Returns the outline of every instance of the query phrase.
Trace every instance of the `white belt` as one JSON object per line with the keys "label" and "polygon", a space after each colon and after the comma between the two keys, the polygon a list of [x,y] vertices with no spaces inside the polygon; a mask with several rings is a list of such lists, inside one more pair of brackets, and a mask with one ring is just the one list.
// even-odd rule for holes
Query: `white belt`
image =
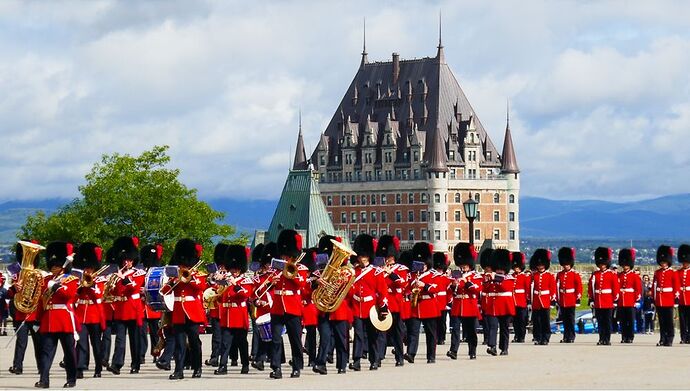
{"label": "white belt", "polygon": [[541,295],[546,295],[550,294],[550,290],[544,290],[540,291],[536,290],[535,289],[534,294]]}
{"label": "white belt", "polygon": [[595,290],[595,293],[598,294],[607,294],[612,293],[612,290],[610,289],[604,289],[600,290]]}
{"label": "white belt", "polygon": [[353,297],[356,301],[361,302],[367,302],[375,300],[373,296],[366,296],[362,298],[356,295],[353,295]]}
{"label": "white belt", "polygon": [[50,304],[45,307],[47,310],[54,309],[62,309],[69,310],[69,307],[65,304]]}
{"label": "white belt", "polygon": [[431,295],[421,295],[421,299],[431,299],[435,297]]}
{"label": "white belt", "polygon": [[129,297],[130,298],[135,300],[141,298],[141,294],[137,293],[127,297],[129,296],[116,296],[113,298],[115,302],[116,301],[127,301]]}
{"label": "white belt", "polygon": [[665,287],[667,288],[656,288],[657,292],[673,292],[673,288],[669,287]]}
{"label": "white belt", "polygon": [[446,296],[447,292],[446,291],[442,291],[440,292],[439,292],[435,295],[440,296]]}
{"label": "white belt", "polygon": [[460,295],[456,295],[453,297],[460,299],[467,299],[471,298],[471,296],[467,294],[458,294]]}
{"label": "white belt", "polygon": [[[295,295],[295,292],[291,290],[276,290],[274,293],[277,295],[284,296],[288,296]],[[300,294],[300,292],[298,289],[297,294]]]}
{"label": "white belt", "polygon": [[[78,301],[77,299],[77,304],[84,304],[82,305],[90,304],[94,304],[94,301],[93,300],[85,299],[79,299]],[[102,300],[101,299],[97,299],[95,302],[97,304],[101,304]]]}
{"label": "white belt", "polygon": [[634,288],[621,288],[620,290],[621,292],[634,293]]}
{"label": "white belt", "polygon": [[402,289],[401,288],[397,288],[394,290],[393,289],[389,288],[388,291],[389,293],[393,293],[393,291],[395,291],[397,293],[402,293]]}
{"label": "white belt", "polygon": [[517,289],[513,292],[516,293],[525,293],[525,290],[523,289]]}
{"label": "white belt", "polygon": [[681,290],[688,291],[690,291],[690,286],[685,286],[687,287],[681,287]]}
{"label": "white belt", "polygon": [[513,292],[491,292],[487,294],[490,297],[505,297],[512,296],[513,294]]}
{"label": "white belt", "polygon": [[246,302],[245,302],[238,303],[222,303],[222,307],[225,308],[232,307],[230,308],[246,307]]}
{"label": "white belt", "polygon": [[563,293],[574,293],[575,291],[575,289],[573,288],[570,288],[566,289],[561,289],[560,292]]}
{"label": "white belt", "polygon": [[193,296],[183,296],[181,297],[176,297],[175,296],[174,301],[178,302],[195,301],[197,297]]}

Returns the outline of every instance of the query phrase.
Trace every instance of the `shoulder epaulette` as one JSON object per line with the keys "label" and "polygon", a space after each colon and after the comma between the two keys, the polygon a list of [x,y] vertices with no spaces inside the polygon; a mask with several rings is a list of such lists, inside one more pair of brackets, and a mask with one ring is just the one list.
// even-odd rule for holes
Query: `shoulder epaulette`
{"label": "shoulder epaulette", "polygon": [[384,272],[384,269],[379,267],[374,267],[374,274],[377,275],[378,275]]}
{"label": "shoulder epaulette", "polygon": [[79,278],[73,275],[70,275],[62,279],[62,283],[68,283],[75,280],[78,280]]}
{"label": "shoulder epaulette", "polygon": [[136,269],[133,275],[133,277],[138,277],[144,275],[146,275],[147,272],[145,270],[141,269]]}

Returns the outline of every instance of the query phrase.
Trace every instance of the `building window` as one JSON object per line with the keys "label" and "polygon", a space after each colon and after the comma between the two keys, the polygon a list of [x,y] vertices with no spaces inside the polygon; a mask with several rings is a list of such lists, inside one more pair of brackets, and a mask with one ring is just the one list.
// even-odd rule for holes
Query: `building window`
{"label": "building window", "polygon": [[354,242],[355,238],[356,240],[357,232],[353,230],[352,232],[351,230],[351,242]]}
{"label": "building window", "polygon": [[371,230],[370,233],[371,236],[373,237],[377,237],[377,230]]}
{"label": "building window", "polygon": [[453,150],[449,150],[449,160],[455,160],[455,151]]}
{"label": "building window", "polygon": [[327,204],[328,206],[332,206],[333,202],[332,196],[327,196]]}
{"label": "building window", "polygon": [[341,222],[342,224],[346,224],[347,222],[347,216],[346,212],[342,212],[341,215]]}
{"label": "building window", "polygon": [[341,196],[341,205],[343,206],[347,205],[347,197],[345,196]]}
{"label": "building window", "polygon": [[410,229],[408,232],[408,240],[411,241],[415,240],[414,237],[414,229]]}
{"label": "building window", "polygon": [[494,229],[493,235],[493,239],[496,240],[500,240],[500,230],[498,229]]}
{"label": "building window", "polygon": [[427,220],[427,213],[429,213],[425,210],[422,210],[420,213],[420,218],[422,222],[426,222]]}
{"label": "building window", "polygon": [[428,201],[428,197],[427,193],[421,193],[421,203],[426,204]]}
{"label": "building window", "polygon": [[500,197],[499,193],[495,193],[493,197],[493,202],[495,203],[499,203],[500,201]]}
{"label": "building window", "polygon": [[367,221],[367,213],[363,211],[361,212],[360,213],[361,219],[361,223],[366,223]]}
{"label": "building window", "polygon": [[332,212],[328,212],[329,220],[333,221],[332,214]]}
{"label": "building window", "polygon": [[376,223],[377,221],[377,216],[376,212],[371,212],[371,221],[372,223]]}
{"label": "building window", "polygon": [[419,169],[414,169],[414,179],[418,179],[420,178],[420,174]]}
{"label": "building window", "polygon": [[356,212],[352,212],[351,215],[351,223],[357,223],[357,214]]}
{"label": "building window", "polygon": [[454,213],[454,221],[461,221],[461,214],[460,210],[456,210]]}
{"label": "building window", "polygon": [[395,236],[400,240],[402,240],[401,230],[400,229],[396,229],[395,232]]}
{"label": "building window", "polygon": [[401,194],[397,193],[399,194],[396,194],[395,203],[397,204],[401,204]]}
{"label": "building window", "polygon": [[435,203],[440,203],[440,194],[436,193],[434,196]]}
{"label": "building window", "polygon": [[382,194],[381,197],[381,204],[383,205],[387,204],[387,196],[386,194]]}
{"label": "building window", "polygon": [[414,195],[413,193],[409,193],[408,196],[408,203],[410,204],[414,204]]}
{"label": "building window", "polygon": [[354,195],[352,195],[351,198],[351,205],[357,205],[357,197]]}
{"label": "building window", "polygon": [[478,222],[481,221],[481,212],[479,211],[477,211],[476,221]]}
{"label": "building window", "polygon": [[479,193],[475,193],[474,198],[476,202],[481,202],[480,195]]}
{"label": "building window", "polygon": [[418,151],[414,151],[413,154],[413,161],[415,162],[419,161],[419,153]]}
{"label": "building window", "polygon": [[460,240],[461,238],[461,230],[459,229],[455,229],[454,232],[454,239],[456,240]]}
{"label": "building window", "polygon": [[496,222],[500,221],[500,212],[498,211],[494,211],[493,214],[493,221]]}
{"label": "building window", "polygon": [[383,223],[387,222],[387,219],[386,212],[381,212],[381,222]]}
{"label": "building window", "polygon": [[510,230],[509,232],[509,236],[510,240],[515,240],[515,230]]}
{"label": "building window", "polygon": [[515,196],[514,194],[510,194],[509,197],[509,203],[514,204],[515,202]]}
{"label": "building window", "polygon": [[395,218],[398,223],[402,221],[401,212],[399,211],[397,211],[395,212],[396,216]]}
{"label": "building window", "polygon": [[414,222],[414,212],[412,211],[408,211],[408,222]]}
{"label": "building window", "polygon": [[387,235],[387,230],[385,229],[381,229],[380,232],[381,236]]}
{"label": "building window", "polygon": [[434,218],[436,222],[440,222],[441,220],[440,216],[440,212],[436,211],[438,212],[434,212]]}
{"label": "building window", "polygon": [[450,179],[456,179],[456,171],[455,169],[451,169],[450,172]]}
{"label": "building window", "polygon": [[376,205],[377,201],[377,196],[376,194],[372,194],[371,197],[371,205]]}
{"label": "building window", "polygon": [[509,212],[509,220],[510,222],[514,222],[515,220],[515,212]]}
{"label": "building window", "polygon": [[454,196],[454,202],[457,203],[462,203],[461,196],[461,194],[456,192]]}
{"label": "building window", "polygon": [[475,241],[477,241],[481,240],[481,233],[480,229],[475,229],[474,236]]}
{"label": "building window", "polygon": [[441,231],[439,230],[434,230],[434,239],[438,241],[439,240],[441,239]]}
{"label": "building window", "polygon": [[426,241],[427,239],[428,241],[428,231],[426,229],[422,229],[421,232],[422,240]]}
{"label": "building window", "polygon": [[367,205],[367,199],[366,195],[361,195],[361,205]]}

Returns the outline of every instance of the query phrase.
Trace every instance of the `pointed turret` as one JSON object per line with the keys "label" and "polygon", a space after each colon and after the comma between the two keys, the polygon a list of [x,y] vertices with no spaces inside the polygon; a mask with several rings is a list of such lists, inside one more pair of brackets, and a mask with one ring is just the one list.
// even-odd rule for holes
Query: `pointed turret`
{"label": "pointed turret", "polygon": [[431,144],[427,153],[428,163],[428,172],[448,172],[447,163],[447,156],[444,145],[440,130],[437,128],[432,137]]}
{"label": "pointed turret", "polygon": [[436,59],[437,57],[438,62],[442,64],[445,63],[445,57],[442,42],[442,26],[441,13],[439,10],[439,40],[437,48],[437,54]]}
{"label": "pointed turret", "polygon": [[508,108],[507,117],[506,129],[503,148],[502,155],[502,162],[501,171],[504,173],[509,173],[516,174],[520,172],[517,162],[513,145],[511,133],[509,125],[509,110]]}
{"label": "pointed turret", "polygon": [[368,63],[368,54],[366,50],[366,19],[364,19],[363,26],[363,46],[362,57],[360,67],[360,69],[364,68],[364,65]]}
{"label": "pointed turret", "polygon": [[301,110],[299,116],[299,130],[298,137],[295,154],[293,166],[292,170],[305,170],[308,168],[308,164],[304,147],[301,122]]}

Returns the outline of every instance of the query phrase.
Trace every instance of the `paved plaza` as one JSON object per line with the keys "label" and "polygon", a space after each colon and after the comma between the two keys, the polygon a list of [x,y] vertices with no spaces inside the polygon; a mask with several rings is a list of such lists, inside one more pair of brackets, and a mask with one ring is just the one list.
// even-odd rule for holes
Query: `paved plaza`
{"label": "paved plaza", "polygon": [[[77,381],[77,389],[232,389],[236,390],[257,389],[549,389],[557,388],[572,389],[689,389],[690,385],[686,375],[690,358],[690,345],[677,344],[670,348],[655,347],[658,335],[638,335],[633,345],[618,344],[617,335],[612,336],[613,346],[596,346],[597,335],[578,335],[576,344],[559,344],[560,335],[554,335],[550,346],[535,346],[531,344],[511,344],[509,356],[489,357],[480,345],[477,360],[471,361],[465,356],[467,345],[461,345],[458,360],[454,361],[445,356],[448,346],[439,346],[436,364],[426,364],[424,357],[425,347],[422,340],[416,363],[396,368],[390,354],[378,371],[369,371],[366,365],[362,371],[338,375],[332,364],[326,376],[313,373],[310,368],[305,369],[300,379],[290,379],[288,366],[283,368],[284,378],[280,380],[268,379],[269,371],[260,372],[252,369],[249,375],[239,375],[239,367],[231,367],[227,376],[215,376],[211,367],[205,367],[202,379],[191,379],[191,370],[184,374],[188,377],[180,381],[171,381],[167,379],[169,373],[155,368],[148,357],[139,375],[130,375],[124,370],[119,377],[104,371],[101,379],[90,378],[91,372],[85,372],[85,379]],[[24,374],[19,376],[9,374],[7,370],[11,365],[13,344],[6,348],[10,337],[0,337],[0,387],[12,389],[31,389],[38,379],[30,345],[27,353]],[[65,381],[64,371],[57,365],[62,354],[59,349],[51,373],[51,387],[62,387]],[[204,359],[209,356],[210,336],[204,335],[202,339],[204,347]]]}

